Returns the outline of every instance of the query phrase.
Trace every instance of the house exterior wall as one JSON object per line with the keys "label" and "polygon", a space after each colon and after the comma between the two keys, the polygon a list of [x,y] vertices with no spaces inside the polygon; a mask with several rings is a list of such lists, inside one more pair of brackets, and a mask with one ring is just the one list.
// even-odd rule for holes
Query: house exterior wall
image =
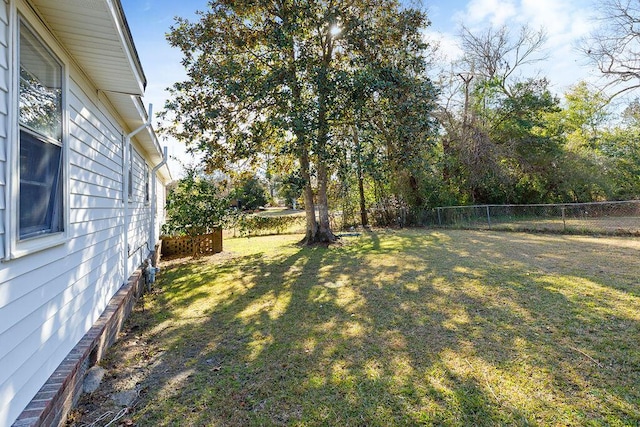
{"label": "house exterior wall", "polygon": [[[151,227],[150,203],[145,200],[144,175],[146,161],[134,138],[133,193],[128,205],[129,219],[124,218],[123,158],[124,136],[128,129],[123,129],[117,114],[65,52],[25,3],[0,0],[0,241],[0,366],[0,426],[10,425],[18,416],[54,371],[104,311],[112,298],[125,282],[124,254],[128,248],[127,275],[135,270],[153,247],[153,243],[148,241]],[[16,87],[12,88],[16,70],[14,46],[18,12],[22,15],[43,40],[63,62],[66,70],[65,122],[68,130],[63,142],[67,191],[64,200],[68,218],[65,240],[47,248],[16,256],[9,253],[7,239],[12,239],[10,203],[14,203],[10,184],[17,174]],[[125,223],[129,224],[128,245],[123,240]],[[165,194],[161,187],[157,192]]]}
{"label": "house exterior wall", "polygon": [[129,264],[128,271],[131,272],[147,258],[150,251],[153,251],[153,246],[149,241],[149,234],[151,225],[150,210],[150,199],[146,201],[145,192],[145,183],[147,179],[145,176],[145,168],[149,169],[146,165],[145,159],[141,155],[137,149],[133,146],[132,153],[132,193],[130,198],[129,211],[130,216],[128,236],[129,244]]}

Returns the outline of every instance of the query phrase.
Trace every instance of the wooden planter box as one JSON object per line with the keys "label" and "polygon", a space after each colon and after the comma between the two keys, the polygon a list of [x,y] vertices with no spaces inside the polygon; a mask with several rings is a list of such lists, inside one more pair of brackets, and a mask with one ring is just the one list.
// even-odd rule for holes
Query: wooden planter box
{"label": "wooden planter box", "polygon": [[204,255],[218,253],[222,252],[223,248],[222,239],[222,228],[216,228],[212,233],[198,236],[194,238],[190,237],[172,237],[162,236],[162,256],[179,256]]}

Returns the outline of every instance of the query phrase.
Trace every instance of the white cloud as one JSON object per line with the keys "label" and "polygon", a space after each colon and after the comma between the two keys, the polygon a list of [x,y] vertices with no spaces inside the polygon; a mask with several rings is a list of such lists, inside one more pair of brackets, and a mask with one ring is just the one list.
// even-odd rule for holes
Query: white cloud
{"label": "white cloud", "polygon": [[[585,58],[577,51],[576,46],[580,38],[587,36],[593,27],[594,21],[591,16],[593,0],[469,0],[463,10],[454,13],[453,18],[456,22],[463,24],[473,32],[480,31],[491,26],[497,28],[506,25],[515,35],[522,25],[527,25],[533,30],[544,29],[547,35],[547,41],[544,47],[548,56],[547,60],[534,65],[531,74],[539,70],[541,75],[548,77],[555,91],[563,92],[570,86],[582,79],[594,79],[598,77],[593,70],[585,67]],[[458,29],[453,29],[442,35],[444,46],[453,46]]]}
{"label": "white cloud", "polygon": [[445,33],[428,29],[424,33],[424,37],[428,42],[437,47],[437,54],[443,61],[448,62],[454,61],[460,58],[463,53],[456,37],[449,33]]}
{"label": "white cloud", "polygon": [[550,43],[552,47],[566,44],[567,39],[573,41],[588,34],[592,27],[592,21],[588,14],[587,10],[580,8],[578,4],[574,4],[569,0],[522,0],[521,11],[521,21],[535,28],[544,28],[548,34]]}
{"label": "white cloud", "polygon": [[543,28],[547,34],[547,42],[545,46],[549,57],[545,68],[545,72],[557,90],[564,92],[567,88],[580,80],[592,77],[591,71],[582,65],[586,62],[581,53],[577,51],[577,45],[580,38],[587,36],[593,27],[593,21],[589,16],[589,8],[585,8],[585,1],[559,0],[522,0],[521,8],[522,23],[528,24],[534,28]]}
{"label": "white cloud", "polygon": [[517,15],[517,7],[513,0],[471,0],[468,3],[464,12],[457,14],[456,19],[462,22],[466,25],[473,28],[480,24],[489,23],[494,26],[498,27],[506,24]]}
{"label": "white cloud", "polygon": [[533,27],[544,27],[550,33],[561,33],[565,31],[571,12],[566,1],[548,0],[522,0],[521,7],[522,12],[521,16],[521,20]]}

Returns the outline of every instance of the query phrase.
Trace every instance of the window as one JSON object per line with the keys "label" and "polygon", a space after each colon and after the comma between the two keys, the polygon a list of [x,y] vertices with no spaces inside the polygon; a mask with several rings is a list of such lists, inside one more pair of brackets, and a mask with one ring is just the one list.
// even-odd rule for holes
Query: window
{"label": "window", "polygon": [[62,100],[62,92],[63,68],[60,62],[22,21],[19,28],[19,185],[19,214],[18,235],[20,240],[63,231],[63,199]]}

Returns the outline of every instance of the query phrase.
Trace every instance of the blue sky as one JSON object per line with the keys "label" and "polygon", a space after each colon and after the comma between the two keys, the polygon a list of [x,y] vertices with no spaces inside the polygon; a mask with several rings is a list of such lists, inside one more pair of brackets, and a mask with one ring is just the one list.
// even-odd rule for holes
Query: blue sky
{"label": "blue sky", "polygon": [[[165,38],[166,33],[174,22],[174,16],[196,19],[195,11],[206,9],[207,0],[121,0],[132,34],[148,80],[146,103],[152,102],[157,112],[164,103],[164,89],[185,75],[180,64],[181,56],[177,49],[170,48]],[[464,11],[469,1],[465,0],[434,0],[426,3],[430,18],[433,22],[432,28],[440,32],[447,33],[455,29],[455,17]]]}
{"label": "blue sky", "polygon": [[[165,38],[170,26],[174,23],[174,17],[179,16],[187,18],[196,18],[195,11],[206,9],[207,0],[121,0],[122,5],[147,79],[147,85],[144,98],[145,105],[153,104],[153,111],[157,113],[163,108],[168,95],[166,89],[176,82],[184,79],[186,75],[181,64],[181,55],[179,50],[170,47]],[[168,147],[169,160],[168,165],[174,178],[181,178],[182,167],[180,162],[187,164],[192,160],[185,152],[184,145],[174,140],[165,140],[159,135],[161,145]]]}
{"label": "blue sky", "polygon": [[473,31],[480,30],[491,25],[495,28],[505,25],[516,33],[521,26],[526,25],[535,30],[544,29],[547,34],[547,41],[544,47],[548,59],[538,64],[536,69],[549,78],[553,90],[560,95],[580,79],[594,79],[597,74],[595,70],[586,66],[586,61],[576,49],[578,41],[589,34],[595,26],[594,14],[599,0],[456,0],[449,2],[445,0],[425,1],[433,26],[426,32],[430,38],[440,40],[444,51],[455,57],[456,51],[455,40],[461,23]]}
{"label": "blue sky", "polygon": [[[456,39],[461,21],[471,30],[479,30],[490,25],[496,27],[507,25],[516,32],[525,23],[535,29],[544,28],[549,36],[546,45],[547,61],[539,64],[537,70],[550,79],[554,91],[560,95],[571,85],[581,79],[596,76],[595,70],[586,68],[584,59],[576,52],[575,45],[578,39],[587,35],[594,24],[592,13],[597,0],[423,0],[423,4],[432,23],[425,36],[440,44],[442,53],[451,59],[459,55]],[[184,79],[185,74],[180,63],[181,56],[179,51],[168,46],[165,36],[174,21],[174,17],[196,18],[195,11],[206,9],[207,0],[121,0],[148,82],[144,100],[146,104],[153,103],[156,112],[162,109],[167,95],[165,89],[177,81]],[[181,145],[174,141],[168,141],[169,155],[188,160]],[[176,162],[170,162],[170,167],[174,176],[179,176],[180,168]],[[410,4],[414,0],[403,0]]]}

